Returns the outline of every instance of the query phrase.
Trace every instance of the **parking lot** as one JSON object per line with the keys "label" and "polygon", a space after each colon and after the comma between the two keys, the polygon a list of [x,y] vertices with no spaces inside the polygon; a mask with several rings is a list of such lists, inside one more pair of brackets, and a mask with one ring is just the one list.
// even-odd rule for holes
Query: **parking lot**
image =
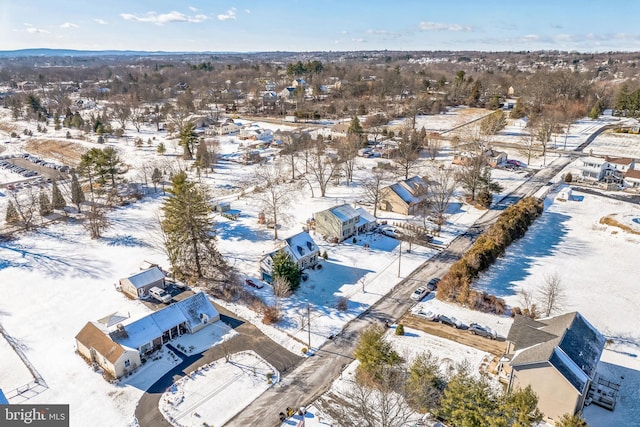
{"label": "parking lot", "polygon": [[10,173],[11,176],[21,176],[21,179],[13,179],[8,182],[0,183],[0,187],[6,188],[10,190],[16,190],[34,185],[41,185],[49,183],[53,180],[64,180],[68,178],[69,167],[64,165],[56,164],[42,160],[34,156],[26,154],[22,156],[4,156],[0,157],[0,169]]}
{"label": "parking lot", "polygon": [[468,330],[454,328],[450,326],[420,318],[415,316],[410,313],[406,313],[397,323],[401,323],[405,326],[425,332],[429,334],[457,342],[489,353],[499,357],[505,353],[506,347],[506,343],[504,337],[499,337],[495,340],[471,334]]}

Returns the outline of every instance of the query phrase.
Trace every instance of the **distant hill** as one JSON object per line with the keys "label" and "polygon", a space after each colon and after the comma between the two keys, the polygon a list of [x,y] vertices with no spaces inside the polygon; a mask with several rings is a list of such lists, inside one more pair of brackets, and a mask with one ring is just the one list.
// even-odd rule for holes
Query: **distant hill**
{"label": "distant hill", "polygon": [[[59,49],[41,48],[30,48],[32,49],[9,50],[0,51],[0,57],[8,58],[13,57],[53,57],[57,56],[80,57],[115,56],[144,56],[177,55],[193,53],[195,52],[176,52],[154,51],[113,50],[99,50],[95,51],[87,50]],[[210,54],[214,52],[197,52],[204,54]]]}

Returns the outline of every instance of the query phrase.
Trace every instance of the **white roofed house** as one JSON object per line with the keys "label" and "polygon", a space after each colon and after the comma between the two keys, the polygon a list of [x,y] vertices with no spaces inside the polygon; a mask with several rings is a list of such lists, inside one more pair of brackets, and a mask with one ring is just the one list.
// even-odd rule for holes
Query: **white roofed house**
{"label": "white roofed house", "polygon": [[596,376],[596,368],[605,345],[605,337],[582,316],[577,311],[553,317],[535,320],[524,316],[516,315],[507,337],[507,347],[499,368],[507,378],[509,391],[530,385],[538,397],[538,407],[543,413],[547,421],[552,423],[564,414],[568,413],[572,415],[582,410],[589,393],[590,387]]}
{"label": "white roofed house", "polygon": [[273,277],[273,259],[280,251],[284,251],[288,255],[291,260],[295,262],[301,271],[307,268],[312,268],[318,263],[319,257],[319,248],[308,232],[303,232],[297,234],[283,240],[275,251],[269,253],[263,256],[260,261],[260,269],[262,279],[269,283],[272,283]]}
{"label": "white roofed house", "polygon": [[339,243],[351,236],[355,235],[358,231],[358,224],[360,220],[360,216],[359,212],[348,204],[342,204],[314,214],[316,225],[316,231],[329,240]]}
{"label": "white roofed house", "polygon": [[155,266],[119,280],[119,286],[124,293],[135,299],[144,297],[152,287],[157,287],[163,289],[166,287],[164,272],[159,267]]}
{"label": "white roofed house", "polygon": [[617,158],[606,156],[604,158],[591,156],[578,158],[578,167],[583,179],[591,181],[601,181],[617,183],[622,183],[626,172],[634,169],[635,163],[633,159],[629,158]]}
{"label": "white roofed house", "polygon": [[428,193],[428,187],[426,182],[419,176],[415,176],[408,179],[391,185],[380,190],[379,208],[384,211],[389,211],[405,215],[412,215],[418,213],[421,208],[427,203]]}
{"label": "white roofed house", "polygon": [[141,357],[154,351],[173,339],[185,333],[194,333],[208,325],[220,321],[220,316],[217,310],[213,306],[204,292],[198,292],[193,295],[174,303],[137,320],[127,323],[125,318],[120,318],[118,323],[114,324],[110,321],[115,315],[110,315],[97,322],[88,322],[76,337],[77,351],[90,361],[97,363],[112,375],[118,378],[134,369],[141,364]]}
{"label": "white roofed house", "polygon": [[371,231],[377,227],[377,221],[375,217],[371,214],[367,212],[364,208],[360,207],[356,209],[356,210],[359,215],[359,219],[357,225],[357,229],[358,233],[365,233]]}

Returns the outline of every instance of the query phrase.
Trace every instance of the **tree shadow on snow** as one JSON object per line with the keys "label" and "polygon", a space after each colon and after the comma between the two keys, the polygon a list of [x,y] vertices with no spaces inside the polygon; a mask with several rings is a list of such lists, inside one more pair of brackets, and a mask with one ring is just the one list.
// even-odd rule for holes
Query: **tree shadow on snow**
{"label": "tree shadow on snow", "polygon": [[585,249],[580,242],[575,242],[572,247],[563,241],[567,231],[565,223],[571,218],[566,215],[553,212],[544,212],[529,229],[523,238],[515,242],[508,248],[504,257],[500,259],[484,273],[476,284],[475,288],[501,297],[515,295],[515,283],[524,280],[529,274],[529,270],[536,261],[549,256],[561,248],[563,253],[572,253],[581,254]]}
{"label": "tree shadow on snow", "polygon": [[102,237],[108,246],[113,246],[136,247],[150,247],[151,245],[143,240],[137,238],[130,235],[118,235],[111,237]]}

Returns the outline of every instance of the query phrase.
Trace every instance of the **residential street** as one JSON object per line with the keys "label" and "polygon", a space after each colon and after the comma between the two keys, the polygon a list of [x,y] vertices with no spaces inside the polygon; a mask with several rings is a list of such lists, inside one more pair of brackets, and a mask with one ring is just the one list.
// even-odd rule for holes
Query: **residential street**
{"label": "residential street", "polygon": [[253,349],[281,372],[281,381],[269,389],[225,425],[232,426],[262,426],[279,425],[278,413],[288,407],[297,407],[310,404],[324,393],[346,365],[353,361],[352,355],[360,332],[373,323],[381,323],[388,319],[394,321],[404,316],[415,303],[408,297],[413,289],[433,277],[442,277],[453,263],[463,255],[480,233],[493,223],[503,209],[525,196],[534,194],[572,160],[568,157],[558,159],[551,167],[542,170],[496,204],[494,209],[487,211],[469,231],[455,239],[448,247],[406,277],[388,294],[351,322],[334,338],[321,347],[315,355],[304,360],[284,349],[272,341],[251,324],[238,319],[225,309],[216,306],[222,315],[222,319],[233,326],[240,334],[228,342],[227,348],[217,346],[199,355],[191,356],[158,381],[143,395],[136,409],[136,416],[141,427],[170,426],[158,411],[158,403],[161,395],[171,383],[198,367],[224,356],[225,351],[234,352]]}

